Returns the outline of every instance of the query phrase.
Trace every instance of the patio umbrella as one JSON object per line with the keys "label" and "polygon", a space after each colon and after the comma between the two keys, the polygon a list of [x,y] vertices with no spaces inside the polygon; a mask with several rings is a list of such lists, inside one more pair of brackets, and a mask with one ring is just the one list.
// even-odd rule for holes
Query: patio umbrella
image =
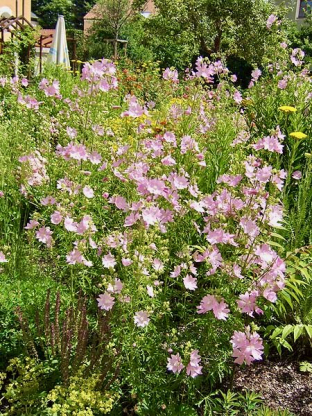
{"label": "patio umbrella", "polygon": [[67,44],[65,24],[64,16],[60,15],[59,14],[54,37],[51,47],[50,46],[49,55],[47,61],[52,63],[59,64],[63,64],[65,67],[70,68],[70,64]]}

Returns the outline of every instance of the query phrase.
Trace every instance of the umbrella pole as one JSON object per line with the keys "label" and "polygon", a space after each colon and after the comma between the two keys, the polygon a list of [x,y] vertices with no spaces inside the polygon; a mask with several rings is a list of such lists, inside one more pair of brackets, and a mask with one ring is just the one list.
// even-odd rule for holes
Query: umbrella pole
{"label": "umbrella pole", "polygon": [[41,34],[40,39],[40,43],[39,48],[40,46],[39,57],[39,71],[41,75],[42,73],[42,48],[43,50],[42,45],[43,37]]}

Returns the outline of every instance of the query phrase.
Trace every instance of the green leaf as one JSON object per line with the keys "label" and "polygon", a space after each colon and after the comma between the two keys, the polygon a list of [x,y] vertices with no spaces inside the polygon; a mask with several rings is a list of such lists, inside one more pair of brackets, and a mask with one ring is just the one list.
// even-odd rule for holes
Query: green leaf
{"label": "green leaf", "polygon": [[281,345],[291,352],[292,350],[293,352],[293,350],[290,344],[284,339],[280,339],[280,341]]}
{"label": "green leaf", "polygon": [[[292,310],[293,310],[294,307],[293,306],[292,299],[291,301],[291,297],[288,292],[287,294],[286,288],[281,294],[280,296],[284,298]],[[282,308],[285,313],[286,311],[286,310],[283,304],[282,303],[278,306]]]}
{"label": "green leaf", "polygon": [[285,247],[284,247],[280,244],[276,242],[272,241],[268,241],[268,244],[271,246],[275,246],[279,248],[284,251],[285,249]]}
{"label": "green leaf", "polygon": [[307,333],[310,338],[312,338],[312,325],[306,325],[304,326]]}
{"label": "green leaf", "polygon": [[284,328],[279,327],[277,328],[273,331],[273,332],[271,336],[271,339],[274,339],[282,333],[283,329]]}
{"label": "green leaf", "polygon": [[287,241],[284,237],[279,234],[275,233],[271,233],[271,236],[273,236],[277,238],[284,240],[282,241]]}
{"label": "green leaf", "polygon": [[296,325],[294,329],[294,342],[298,341],[297,340],[301,335],[304,329],[304,325]]}
{"label": "green leaf", "polygon": [[282,339],[284,339],[285,340],[290,333],[294,331],[294,326],[289,324],[285,326],[282,332]]}

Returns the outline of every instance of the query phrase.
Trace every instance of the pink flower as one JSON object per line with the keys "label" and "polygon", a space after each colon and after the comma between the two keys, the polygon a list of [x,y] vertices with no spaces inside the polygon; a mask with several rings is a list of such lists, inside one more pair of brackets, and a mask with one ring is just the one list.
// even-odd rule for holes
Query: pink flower
{"label": "pink flower", "polygon": [[226,320],[230,311],[227,307],[228,305],[223,301],[225,300],[221,300],[221,302],[216,302],[213,308],[213,312],[216,318],[220,320]]}
{"label": "pink flower", "polygon": [[54,212],[51,216],[51,220],[52,224],[56,225],[60,224],[63,218],[63,217],[59,211],[54,211]]}
{"label": "pink flower", "polygon": [[262,261],[266,263],[270,263],[277,257],[276,253],[272,250],[268,244],[262,244],[261,246],[257,246],[255,252],[255,254],[259,256]]}
{"label": "pink flower", "polygon": [[98,298],[97,297],[98,306],[102,309],[107,311],[111,310],[115,302],[115,300],[113,296],[111,296],[111,294],[107,292],[103,293],[105,294],[100,294]]}
{"label": "pink flower", "polygon": [[225,183],[232,187],[234,187],[238,185],[241,181],[243,178],[243,176],[241,175],[222,175],[217,179],[217,183]]}
{"label": "pink flower", "polygon": [[268,136],[261,139],[254,145],[253,144],[254,149],[259,150],[263,149],[267,150],[271,152],[275,152],[281,154],[283,153],[283,147],[284,147],[279,141],[277,137],[273,136]]}
{"label": "pink flower", "polygon": [[0,263],[3,263],[8,262],[8,261],[5,256],[5,255],[1,250],[0,252]]}
{"label": "pink flower", "polygon": [[186,177],[184,176],[180,176],[176,174],[172,174],[169,179],[174,187],[179,190],[185,189],[187,188],[189,183]]}
{"label": "pink flower", "polygon": [[258,236],[260,232],[259,228],[256,223],[256,222],[246,217],[242,217],[239,223],[243,230],[245,234],[247,234],[249,237],[254,238]]}
{"label": "pink flower", "polygon": [[136,223],[140,218],[140,214],[138,213],[131,212],[125,219],[124,226],[126,227],[130,227]]}
{"label": "pink flower", "polygon": [[52,239],[51,235],[54,233],[50,230],[50,227],[41,227],[36,233],[36,238],[41,242],[47,245],[47,247],[51,247],[52,243]]}
{"label": "pink flower", "polygon": [[69,253],[66,257],[66,259],[67,263],[72,265],[79,264],[83,264],[83,259],[84,259],[81,253],[78,249],[75,249]]}
{"label": "pink flower", "polygon": [[24,228],[28,230],[30,230],[36,228],[39,224],[39,222],[35,220],[30,220],[26,226]]}
{"label": "pink flower", "polygon": [[174,166],[176,163],[175,159],[173,158],[169,155],[165,157],[161,160],[161,161],[163,165],[168,166]]}
{"label": "pink flower", "polygon": [[173,271],[171,272],[170,273],[170,277],[175,278],[179,276],[181,272],[181,267],[182,266],[178,265],[176,266],[175,266]]}
{"label": "pink flower", "polygon": [[228,305],[224,302],[223,298],[219,303],[214,296],[210,295],[206,295],[201,301],[200,305],[196,308],[198,309],[197,313],[199,314],[203,314],[211,310],[213,311],[215,318],[219,319],[220,320],[226,320],[230,311],[227,307]]}
{"label": "pink flower", "polygon": [[106,268],[114,268],[116,264],[117,264],[114,256],[109,252],[109,254],[103,256],[102,261],[103,266]]}
{"label": "pink flower", "polygon": [[92,188],[88,186],[85,186],[83,189],[83,193],[85,196],[86,197],[90,199],[94,197],[94,192]]}
{"label": "pink flower", "polygon": [[0,198],[3,198],[4,196],[4,192],[2,191],[0,191]]}
{"label": "pink flower", "polygon": [[116,197],[112,197],[110,200],[111,203],[114,203],[117,208],[126,212],[129,210],[129,206],[125,198],[121,196],[114,196]]}
{"label": "pink flower", "polygon": [[261,360],[264,348],[263,347],[262,339],[260,337],[258,333],[254,332],[251,335],[249,326],[245,329],[245,333],[241,332],[235,331],[231,339],[231,343],[233,347],[233,355],[232,355],[235,359],[235,363],[242,365],[245,362],[248,366],[255,360]]}
{"label": "pink flower", "polygon": [[108,287],[107,291],[113,293],[120,294],[123,288],[123,284],[120,279],[116,278],[115,279],[114,284],[109,284]]}
{"label": "pink flower", "polygon": [[78,225],[72,218],[68,217],[66,217],[64,221],[64,226],[66,230],[72,232],[76,232],[77,230],[77,225]]}
{"label": "pink flower", "polygon": [[258,69],[253,70],[251,74],[252,78],[252,81],[255,82],[258,80],[262,73],[261,70],[257,68]]}
{"label": "pink flower", "polygon": [[147,326],[150,321],[149,317],[149,313],[141,310],[141,311],[135,313],[134,320],[135,324],[139,327],[143,327]]}
{"label": "pink flower", "polygon": [[165,141],[165,142],[170,143],[175,147],[177,146],[176,142],[176,138],[174,133],[172,132],[166,132],[163,137]]}
{"label": "pink flower", "polygon": [[236,103],[239,104],[241,103],[243,99],[241,94],[237,89],[234,93],[233,98]]}
{"label": "pink flower", "polygon": [[178,71],[174,69],[174,70],[169,69],[171,68],[166,68],[166,69],[163,74],[163,79],[168,80],[174,82],[179,82],[178,77]]}
{"label": "pink flower", "polygon": [[132,264],[133,262],[131,259],[127,258],[122,258],[121,260],[124,267],[126,267]]}
{"label": "pink flower", "polygon": [[263,168],[258,170],[256,174],[256,178],[259,182],[263,183],[267,183],[269,180],[271,176],[272,172],[272,168],[271,166],[267,166]]}
{"label": "pink flower", "polygon": [[201,301],[200,305],[198,306],[197,307],[198,311],[196,312],[199,314],[203,314],[211,310],[216,306],[217,302],[217,301],[214,296],[210,295],[206,295]]}
{"label": "pink flower", "polygon": [[183,280],[183,281],[185,288],[194,291],[197,287],[197,279],[192,277],[192,276],[188,274]]}
{"label": "pink flower", "polygon": [[259,291],[254,290],[253,291],[242,294],[239,296],[239,300],[237,300],[237,303],[238,307],[242,313],[245,313],[252,317],[254,316],[253,313],[255,312],[259,314],[264,312],[261,309],[256,306],[256,301],[259,295]]}
{"label": "pink flower", "polygon": [[27,78],[22,78],[21,83],[21,84],[23,87],[27,87],[28,86],[28,82]]}
{"label": "pink flower", "polygon": [[198,375],[202,374],[202,367],[200,364],[201,357],[200,356],[198,353],[198,350],[193,350],[191,353],[190,357],[190,361],[188,365],[187,366],[186,371],[187,375],[189,375],[193,378],[197,377]]}
{"label": "pink flower", "polygon": [[179,353],[175,354],[177,355],[171,354],[171,357],[166,360],[168,361],[167,368],[170,372],[171,371],[176,374],[176,373],[180,373],[184,367],[181,357]]}
{"label": "pink flower", "polygon": [[74,139],[77,135],[77,132],[75,128],[70,128],[72,127],[67,126],[66,130],[67,134],[68,135],[70,139]]}
{"label": "pink flower", "polygon": [[277,16],[276,16],[272,14],[271,14],[267,20],[266,26],[269,30],[272,26],[277,20],[278,19]]}
{"label": "pink flower", "polygon": [[283,218],[283,207],[280,205],[274,205],[269,207],[269,215],[268,213],[269,220],[268,224],[273,227],[278,227],[282,225],[281,222]]}
{"label": "pink flower", "polygon": [[95,152],[91,152],[89,155],[89,159],[92,164],[94,165],[98,165],[100,164],[102,160],[102,156],[99,153]]}
{"label": "pink flower", "polygon": [[292,175],[292,178],[296,180],[300,180],[302,178],[302,174],[301,171],[294,171]]}
{"label": "pink flower", "polygon": [[244,277],[241,273],[241,267],[239,265],[235,264],[233,266],[233,272],[234,276],[240,279],[243,279]]}
{"label": "pink flower", "polygon": [[51,196],[48,196],[44,198],[40,201],[43,206],[54,205],[56,202],[55,198]]}
{"label": "pink flower", "polygon": [[153,225],[158,222],[161,218],[161,212],[159,208],[157,207],[152,207],[146,208],[142,210],[142,216],[147,225]]}
{"label": "pink flower", "polygon": [[278,88],[281,89],[286,89],[288,83],[287,79],[283,78],[285,79],[279,80],[278,84]]}
{"label": "pink flower", "polygon": [[155,296],[154,293],[153,287],[148,285],[146,287],[148,295],[152,298]]}
{"label": "pink flower", "polygon": [[153,269],[157,272],[162,272],[164,270],[164,266],[161,260],[160,260],[156,258],[156,259],[153,260],[153,266],[152,264]]}

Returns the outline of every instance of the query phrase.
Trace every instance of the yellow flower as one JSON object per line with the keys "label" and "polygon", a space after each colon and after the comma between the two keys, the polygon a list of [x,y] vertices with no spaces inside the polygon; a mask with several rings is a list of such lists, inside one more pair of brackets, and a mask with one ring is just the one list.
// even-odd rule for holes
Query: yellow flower
{"label": "yellow flower", "polygon": [[297,139],[303,139],[307,138],[307,135],[301,132],[294,132],[290,133],[290,136]]}
{"label": "yellow flower", "polygon": [[298,110],[294,107],[290,106],[283,106],[279,107],[279,109],[280,110],[287,113],[291,112],[295,112]]}

